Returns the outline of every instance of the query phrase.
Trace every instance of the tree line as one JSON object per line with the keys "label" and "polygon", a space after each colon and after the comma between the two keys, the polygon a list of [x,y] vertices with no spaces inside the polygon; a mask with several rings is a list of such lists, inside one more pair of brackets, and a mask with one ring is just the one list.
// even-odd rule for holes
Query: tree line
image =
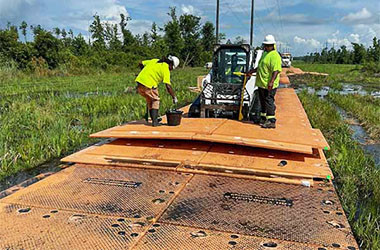
{"label": "tree line", "polygon": [[[87,40],[82,34],[75,35],[72,30],[56,28],[52,30],[46,30],[41,25],[29,26],[24,20],[19,26],[8,23],[7,27],[0,29],[0,64],[11,64],[19,69],[32,71],[42,68],[51,69],[66,68],[74,71],[83,68],[97,68],[106,70],[113,67],[135,67],[138,60],[149,58],[162,58],[170,53],[179,57],[183,66],[199,66],[211,60],[213,46],[215,42],[215,28],[212,22],[201,23],[201,18],[190,14],[177,15],[176,8],[169,9],[169,21],[160,28],[156,23],[152,24],[150,32],[146,32],[142,35],[133,35],[129,28],[131,18],[122,14],[120,16],[120,23],[116,24],[102,21],[99,15],[94,15],[93,20],[89,28],[91,38]],[[33,38],[28,41],[28,37]]]}
{"label": "tree line", "polygon": [[356,43],[352,43],[352,49],[350,50],[344,45],[337,49],[333,48],[325,48],[320,52],[310,53],[309,55],[299,58],[307,62],[315,63],[334,64],[356,64],[375,63],[380,64],[380,39],[373,37],[372,45],[367,48],[362,44]]}

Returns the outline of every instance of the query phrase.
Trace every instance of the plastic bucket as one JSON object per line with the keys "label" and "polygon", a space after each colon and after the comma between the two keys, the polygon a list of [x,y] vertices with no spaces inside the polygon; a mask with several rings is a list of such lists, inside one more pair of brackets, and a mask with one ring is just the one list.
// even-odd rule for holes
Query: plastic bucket
{"label": "plastic bucket", "polygon": [[180,125],[183,112],[184,111],[176,110],[168,110],[166,113],[167,120],[168,126],[176,126]]}

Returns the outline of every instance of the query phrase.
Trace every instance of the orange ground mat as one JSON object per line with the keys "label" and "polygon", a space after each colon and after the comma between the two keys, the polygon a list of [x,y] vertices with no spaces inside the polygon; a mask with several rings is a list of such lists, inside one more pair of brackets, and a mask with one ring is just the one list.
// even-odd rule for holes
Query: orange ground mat
{"label": "orange ground mat", "polygon": [[293,89],[279,89],[276,99],[276,103],[278,107],[277,116],[278,120],[276,129],[267,130],[251,123],[224,119],[217,119],[209,118],[205,119],[197,118],[188,118],[184,117],[180,126],[173,127],[167,126],[153,127],[141,121],[137,121],[105,130],[91,135],[91,137],[110,138],[160,139],[169,139],[194,140],[234,144],[293,152],[312,154],[312,148],[323,149],[329,149],[327,142],[320,131],[312,128],[302,105]]}
{"label": "orange ground mat", "polygon": [[[123,165],[123,163],[151,163],[146,168],[170,169],[174,171],[182,171],[183,167],[188,170],[204,170],[208,171],[246,174],[255,175],[275,175],[284,177],[307,178],[325,178],[332,175],[331,171],[323,154],[322,150],[315,150],[313,155],[295,153],[234,145],[192,141],[150,140],[119,139],[110,143],[99,146],[93,146],[61,160],[65,162],[71,162],[87,164],[110,165]],[[157,163],[153,166],[152,167],[152,163]]]}

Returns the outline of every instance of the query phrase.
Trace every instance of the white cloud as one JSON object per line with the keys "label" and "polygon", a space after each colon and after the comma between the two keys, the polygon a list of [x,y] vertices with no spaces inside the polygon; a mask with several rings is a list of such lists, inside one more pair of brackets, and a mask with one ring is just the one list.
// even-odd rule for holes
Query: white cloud
{"label": "white cloud", "polygon": [[186,5],[182,4],[181,6],[181,10],[183,14],[199,16],[203,17],[201,18],[203,19],[207,17],[205,16],[201,16],[203,15],[202,11],[197,8],[196,8],[192,5]]}
{"label": "white cloud", "polygon": [[129,15],[124,5],[120,4],[118,0],[83,0],[79,1],[75,0],[58,1],[44,0],[0,0],[0,21],[4,23],[8,21],[18,25],[21,21],[26,20],[28,24],[40,24],[47,29],[51,29],[54,27],[66,28],[67,29],[71,28],[79,30],[80,32],[87,31],[89,26],[91,23],[95,14],[99,15],[103,21],[111,23],[118,23],[120,20],[120,14]]}
{"label": "white cloud", "polygon": [[184,14],[194,15],[194,7],[191,5],[186,5],[182,4],[181,9]]}
{"label": "white cloud", "polygon": [[136,34],[140,34],[140,35],[150,31],[152,26],[153,22],[148,20],[131,20],[129,23],[128,27],[131,31],[132,33],[136,35]]}
{"label": "white cloud", "polygon": [[277,10],[275,9],[266,16],[261,18],[260,17],[260,22],[279,22],[277,23],[283,22],[284,25],[294,24],[307,25],[318,25],[325,24],[329,22],[329,20],[324,18],[315,18],[308,15],[306,15],[302,13],[296,13],[292,14],[282,15],[281,20]]}
{"label": "white cloud", "polygon": [[302,38],[298,36],[295,36],[294,39],[294,41],[296,44],[303,45],[313,48],[318,48],[322,45],[321,44],[319,41],[312,38],[310,39]]}
{"label": "white cloud", "polygon": [[372,24],[362,24],[354,25],[353,27],[353,31],[354,29],[355,33],[359,34],[361,38],[361,41],[364,45],[369,46],[367,45],[372,45],[372,39],[375,37],[380,38],[380,23],[376,23]]}
{"label": "white cloud", "polygon": [[350,34],[351,41],[355,43],[360,43],[360,35],[358,34]]}
{"label": "white cloud", "polygon": [[363,9],[355,13],[350,13],[342,18],[341,19],[342,22],[347,23],[366,23],[371,20],[371,19],[373,16],[373,14],[366,9],[368,8],[363,8]]}

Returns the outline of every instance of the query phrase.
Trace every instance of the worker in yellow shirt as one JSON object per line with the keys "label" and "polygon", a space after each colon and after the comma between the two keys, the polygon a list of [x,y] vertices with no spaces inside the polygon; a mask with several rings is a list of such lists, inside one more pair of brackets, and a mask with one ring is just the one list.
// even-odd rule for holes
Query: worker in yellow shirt
{"label": "worker in yellow shirt", "polygon": [[174,56],[169,55],[166,59],[166,57],[160,60],[158,59],[147,60],[140,63],[141,71],[135,80],[137,84],[137,92],[146,99],[147,104],[150,116],[152,120],[152,126],[157,126],[162,125],[159,123],[158,114],[160,101],[158,89],[158,84],[162,82],[166,85],[166,89],[173,99],[173,103],[176,104],[178,100],[171,85],[170,77],[170,73],[173,69],[177,68],[180,62],[178,58]]}
{"label": "worker in yellow shirt", "polygon": [[250,74],[257,72],[256,77],[256,86],[258,87],[259,97],[261,108],[261,115],[260,124],[262,128],[275,128],[276,126],[275,109],[276,111],[275,100],[275,96],[277,89],[279,85],[280,75],[282,68],[281,63],[282,65],[281,57],[275,48],[276,43],[275,39],[273,35],[267,35],[263,43],[264,48],[264,52],[259,62],[257,69],[252,69],[247,73]]}

